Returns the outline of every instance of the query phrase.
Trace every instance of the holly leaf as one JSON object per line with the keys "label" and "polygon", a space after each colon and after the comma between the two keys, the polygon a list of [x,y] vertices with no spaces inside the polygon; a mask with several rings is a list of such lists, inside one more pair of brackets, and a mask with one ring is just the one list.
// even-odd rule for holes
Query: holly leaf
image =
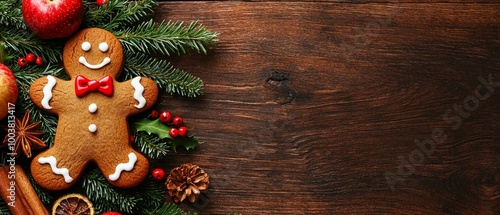
{"label": "holly leaf", "polygon": [[185,137],[180,137],[172,138],[169,134],[169,130],[173,127],[163,123],[158,119],[152,120],[147,118],[143,118],[133,123],[133,125],[137,131],[143,131],[151,135],[153,134],[158,136],[161,139],[171,139],[167,141],[173,151],[177,153],[177,146],[182,146],[188,151],[195,148],[196,146],[200,144],[199,140],[193,136]]}
{"label": "holly leaf", "polygon": [[171,127],[163,123],[158,119],[153,120],[146,118],[142,118],[134,123],[133,125],[137,131],[144,131],[148,133],[149,135],[153,134],[157,135],[160,139],[168,138],[169,139],[173,139],[169,134],[169,129],[170,131]]}
{"label": "holly leaf", "polygon": [[196,138],[192,136],[188,137],[179,137],[175,138],[169,143],[170,147],[173,151],[177,153],[176,149],[178,145],[182,146],[188,151],[195,148],[196,146],[200,144],[200,141]]}

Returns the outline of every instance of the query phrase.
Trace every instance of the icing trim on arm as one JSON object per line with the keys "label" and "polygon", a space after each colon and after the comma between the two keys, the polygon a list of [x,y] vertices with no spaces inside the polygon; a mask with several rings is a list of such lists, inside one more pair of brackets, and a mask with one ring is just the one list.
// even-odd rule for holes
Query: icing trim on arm
{"label": "icing trim on arm", "polygon": [[47,77],[48,82],[43,88],[43,98],[41,102],[42,107],[46,109],[52,109],[52,108],[49,104],[50,99],[51,101],[52,95],[52,90],[56,83],[56,79],[53,76],[49,75]]}
{"label": "icing trim on arm", "polygon": [[133,153],[131,153],[128,155],[129,161],[126,163],[121,163],[116,166],[115,173],[109,175],[109,180],[114,181],[118,180],[120,176],[123,171],[131,171],[134,167],[137,160],[137,156]]}
{"label": "icing trim on arm", "polygon": [[70,183],[74,180],[73,179],[69,174],[69,170],[66,168],[57,168],[57,161],[55,157],[53,156],[49,156],[51,157],[40,157],[37,161],[41,164],[48,164],[50,165],[53,172],[54,173],[58,175],[62,175],[63,176],[66,183]]}
{"label": "icing trim on arm", "polygon": [[133,86],[134,90],[134,99],[136,99],[139,103],[135,105],[136,108],[141,109],[146,105],[146,100],[143,95],[144,91],[144,87],[140,84],[141,77],[136,77],[132,79],[131,84]]}

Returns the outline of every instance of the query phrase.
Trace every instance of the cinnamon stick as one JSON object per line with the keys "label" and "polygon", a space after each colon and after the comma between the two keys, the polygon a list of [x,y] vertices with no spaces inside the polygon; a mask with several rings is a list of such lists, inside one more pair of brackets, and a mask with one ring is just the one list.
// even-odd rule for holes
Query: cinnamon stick
{"label": "cinnamon stick", "polygon": [[47,210],[39,198],[32,186],[28,178],[23,170],[20,165],[15,165],[15,170],[11,171],[11,165],[7,165],[0,167],[0,193],[5,202],[9,205],[9,208],[14,215],[49,215]]}

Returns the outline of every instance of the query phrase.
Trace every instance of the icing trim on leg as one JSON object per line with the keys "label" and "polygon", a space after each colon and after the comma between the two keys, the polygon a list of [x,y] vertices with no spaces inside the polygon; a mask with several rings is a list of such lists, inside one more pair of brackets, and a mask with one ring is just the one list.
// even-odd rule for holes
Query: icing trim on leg
{"label": "icing trim on leg", "polygon": [[109,180],[114,181],[118,180],[123,170],[124,171],[131,171],[134,167],[137,160],[137,156],[133,153],[131,153],[128,155],[129,161],[126,163],[121,163],[116,166],[115,173],[109,175]]}
{"label": "icing trim on leg", "polygon": [[66,168],[57,168],[57,161],[55,157],[53,156],[49,156],[51,157],[40,157],[37,161],[41,164],[48,164],[50,165],[53,172],[54,173],[58,175],[62,175],[63,176],[66,183],[70,183],[74,180],[73,179],[69,174],[69,170]]}

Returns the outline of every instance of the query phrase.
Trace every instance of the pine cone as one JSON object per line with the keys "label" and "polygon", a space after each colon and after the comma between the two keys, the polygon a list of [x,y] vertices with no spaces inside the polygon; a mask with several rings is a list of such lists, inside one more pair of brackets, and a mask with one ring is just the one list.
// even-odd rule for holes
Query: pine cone
{"label": "pine cone", "polygon": [[181,202],[185,199],[188,198],[191,202],[195,202],[200,193],[208,189],[209,181],[209,177],[205,171],[198,166],[187,163],[189,164],[184,164],[171,170],[166,182],[166,186],[169,194],[174,200],[177,203]]}

